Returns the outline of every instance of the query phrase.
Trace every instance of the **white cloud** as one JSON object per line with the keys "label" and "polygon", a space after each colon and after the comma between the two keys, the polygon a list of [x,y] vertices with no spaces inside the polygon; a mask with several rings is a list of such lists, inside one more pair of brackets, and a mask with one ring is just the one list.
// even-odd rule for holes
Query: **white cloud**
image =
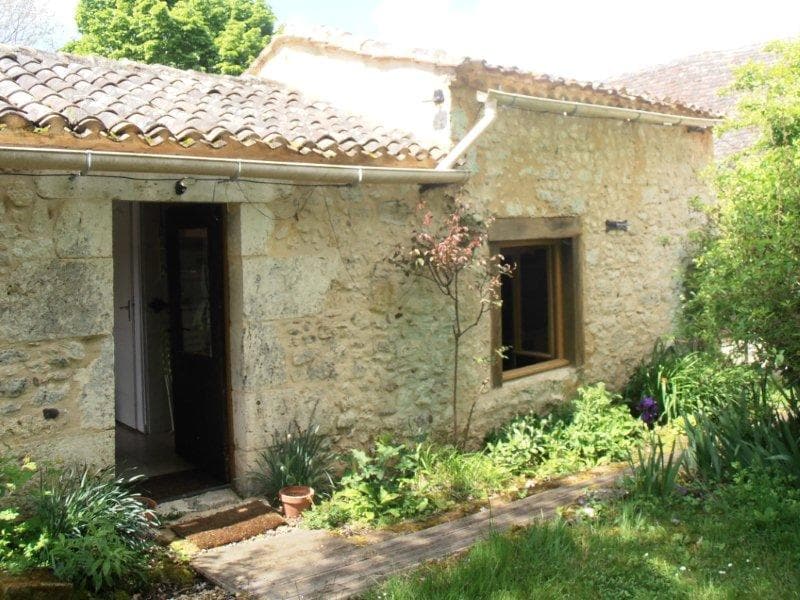
{"label": "white cloud", "polygon": [[558,3],[550,1],[478,0],[464,9],[451,0],[382,0],[370,15],[378,37],[407,45],[445,49],[453,53],[483,58],[495,63],[580,79],[598,79],[707,50],[732,48],[776,38],[800,34],[800,3],[787,3],[783,0],[761,0],[757,5],[727,1],[679,0],[657,5],[639,0],[622,0],[603,2],[580,0]]}

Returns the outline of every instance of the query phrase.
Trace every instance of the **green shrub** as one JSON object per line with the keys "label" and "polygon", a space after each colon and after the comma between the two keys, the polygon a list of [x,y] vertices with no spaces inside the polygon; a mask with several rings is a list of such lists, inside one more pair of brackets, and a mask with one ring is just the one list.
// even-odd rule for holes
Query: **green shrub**
{"label": "green shrub", "polygon": [[327,438],[319,432],[319,427],[310,425],[304,429],[295,422],[291,431],[286,433],[274,432],[272,436],[272,443],[259,457],[257,463],[258,469],[250,474],[258,491],[272,501],[277,500],[279,489],[292,485],[305,485],[314,488],[316,496],[323,498],[328,495],[333,485],[330,471],[335,456],[330,452]]}
{"label": "green shrub", "polygon": [[572,419],[563,430],[564,444],[567,452],[576,455],[586,465],[607,463],[626,459],[631,442],[641,433],[641,425],[631,417],[628,408],[620,403],[621,397],[606,390],[603,382],[593,385],[579,388],[577,398],[573,401]]}
{"label": "green shrub", "polygon": [[521,474],[560,474],[627,458],[630,445],[642,430],[641,424],[631,416],[626,406],[617,404],[619,397],[608,392],[603,384],[582,387],[566,411],[545,417],[530,414],[517,418],[490,437],[485,451],[466,453],[452,447],[422,444],[412,447],[379,439],[370,455],[357,449],[353,451],[350,466],[341,480],[339,489],[327,500],[306,513],[305,522],[312,527],[337,527],[347,523],[385,525],[446,510],[457,504],[482,499],[507,487],[515,476]]}
{"label": "green shrub", "polygon": [[453,447],[439,447],[427,445],[419,447],[416,454],[418,463],[413,484],[413,488],[416,493],[424,496],[438,509],[446,509],[457,503],[483,499],[506,486],[511,478],[510,471],[483,452],[463,453]]}
{"label": "green shrub", "polygon": [[738,396],[743,388],[757,381],[759,374],[752,366],[734,364],[719,353],[695,350],[689,345],[659,339],[650,354],[637,366],[626,385],[623,394],[630,405],[634,406],[645,397],[653,398],[661,409],[662,422],[725,403],[727,399]]}
{"label": "green shrub", "polygon": [[552,453],[554,449],[554,440],[561,437],[560,431],[564,426],[564,422],[551,414],[543,417],[533,413],[529,413],[516,418],[488,437],[486,447],[488,452],[495,462],[512,472],[522,474],[532,474],[537,466],[546,460]]}
{"label": "green shrub", "polygon": [[387,525],[406,519],[416,518],[447,509],[458,503],[486,498],[489,494],[502,488],[511,478],[510,473],[484,453],[463,453],[452,447],[440,447],[429,444],[419,444],[414,447],[378,440],[371,454],[358,450],[353,450],[351,464],[340,482],[340,487],[329,500],[317,505],[304,517],[308,526],[315,527],[337,527],[347,523],[358,523],[368,525]]}
{"label": "green shrub", "polygon": [[24,509],[24,501],[21,491],[37,472],[37,464],[27,459],[20,460],[10,457],[0,457],[0,569],[14,572],[23,570],[30,565],[32,555],[38,552],[43,542],[42,535],[33,529],[21,516]]}
{"label": "green shrub", "polygon": [[532,413],[518,417],[491,436],[487,444],[488,454],[499,464],[516,473],[530,475],[557,475],[597,465],[626,459],[632,442],[642,431],[642,425],[631,416],[627,407],[618,403],[621,397],[609,392],[601,382],[595,385],[580,387],[576,397],[564,411],[557,411],[545,417],[540,417]]}
{"label": "green shrub", "polygon": [[123,541],[114,522],[100,518],[87,526],[81,535],[72,535],[61,533],[49,540],[46,550],[49,565],[58,578],[71,582],[79,587],[97,592],[113,589],[123,583],[129,585],[132,580],[144,580],[144,571],[148,565],[147,556],[137,548]]}
{"label": "green shrub", "polygon": [[382,525],[425,514],[432,510],[428,498],[413,496],[413,483],[419,463],[418,448],[412,449],[403,444],[392,444],[387,440],[377,440],[373,453],[369,454],[357,449],[352,451],[350,465],[339,483],[340,489],[334,492],[330,499],[314,507],[305,517],[306,524],[312,527],[335,527],[351,522]]}

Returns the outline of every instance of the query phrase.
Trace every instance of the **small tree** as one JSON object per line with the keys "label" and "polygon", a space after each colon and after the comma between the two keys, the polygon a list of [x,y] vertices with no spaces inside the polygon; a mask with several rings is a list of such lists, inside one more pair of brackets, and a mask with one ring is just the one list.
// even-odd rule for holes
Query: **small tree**
{"label": "small tree", "polygon": [[[419,277],[431,281],[452,306],[452,319],[451,326],[453,345],[452,395],[452,433],[454,442],[459,438],[458,409],[459,359],[462,338],[479,324],[484,315],[494,306],[500,306],[500,293],[501,277],[510,271],[509,265],[504,264],[502,255],[482,256],[480,252],[488,237],[486,225],[469,213],[466,205],[458,204],[453,212],[437,222],[425,204],[421,202],[417,211],[423,215],[420,228],[413,231],[410,246],[398,246],[391,261],[403,270],[406,275]],[[462,433],[465,440],[468,436],[472,410]]]}
{"label": "small tree", "polygon": [[274,30],[275,18],[265,0],[79,0],[75,18],[82,37],[65,45],[66,51],[82,54],[95,54],[114,59],[124,58],[147,63],[155,63],[186,69],[235,75],[242,73],[267,44]]}
{"label": "small tree", "polygon": [[721,339],[746,345],[763,360],[773,362],[784,360],[796,377],[800,372],[800,209],[800,42],[772,44],[769,49],[776,53],[776,60],[765,64],[750,64],[739,71],[732,89],[743,93],[738,109],[738,116],[727,128],[757,128],[760,138],[756,144],[717,166],[715,185],[720,207],[711,214],[711,235],[694,261],[694,268],[688,280],[688,319],[690,331],[714,342]]}

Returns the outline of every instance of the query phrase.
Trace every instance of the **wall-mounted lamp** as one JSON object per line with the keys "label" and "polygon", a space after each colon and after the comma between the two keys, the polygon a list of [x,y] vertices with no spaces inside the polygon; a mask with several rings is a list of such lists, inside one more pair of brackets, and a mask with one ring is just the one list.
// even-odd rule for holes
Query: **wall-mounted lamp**
{"label": "wall-mounted lamp", "polygon": [[188,190],[190,181],[186,178],[183,178],[175,182],[175,187],[174,187],[176,195],[181,195],[185,194]]}
{"label": "wall-mounted lamp", "polygon": [[627,220],[605,220],[605,232],[616,231],[629,231],[629,225]]}

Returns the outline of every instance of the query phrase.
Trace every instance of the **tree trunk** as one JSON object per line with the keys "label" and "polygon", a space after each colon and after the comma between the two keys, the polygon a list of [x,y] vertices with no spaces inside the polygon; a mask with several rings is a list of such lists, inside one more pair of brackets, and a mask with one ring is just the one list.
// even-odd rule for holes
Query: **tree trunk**
{"label": "tree trunk", "polygon": [[458,387],[459,350],[460,336],[456,334],[454,337],[454,355],[453,378],[452,400],[453,422],[453,443],[457,445],[458,435],[458,416],[457,409]]}

